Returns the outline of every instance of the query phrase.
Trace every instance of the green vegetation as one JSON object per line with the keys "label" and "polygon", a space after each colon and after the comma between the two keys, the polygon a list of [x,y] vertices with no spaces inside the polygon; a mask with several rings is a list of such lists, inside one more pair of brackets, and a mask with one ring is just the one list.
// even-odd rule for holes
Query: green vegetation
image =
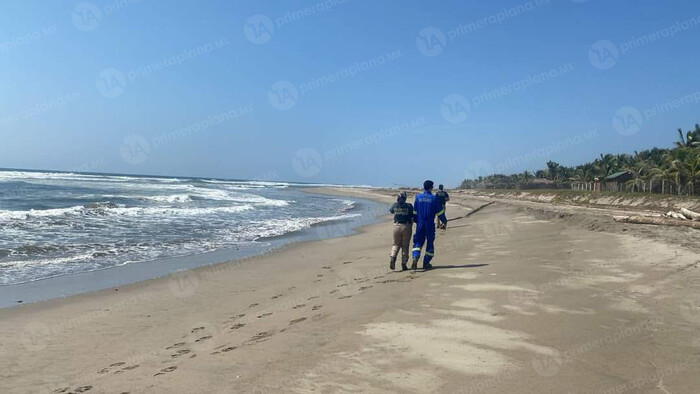
{"label": "green vegetation", "polygon": [[[678,129],[678,139],[670,149],[654,148],[631,154],[602,154],[593,161],[573,167],[562,166],[552,161],[546,162],[546,168],[532,173],[526,171],[519,174],[495,174],[475,179],[465,179],[459,187],[463,189],[554,189],[600,190],[686,195],[700,195],[700,125],[696,124],[694,130],[683,133],[682,129]],[[630,178],[622,182],[606,180],[606,177],[624,172],[624,178]]]}

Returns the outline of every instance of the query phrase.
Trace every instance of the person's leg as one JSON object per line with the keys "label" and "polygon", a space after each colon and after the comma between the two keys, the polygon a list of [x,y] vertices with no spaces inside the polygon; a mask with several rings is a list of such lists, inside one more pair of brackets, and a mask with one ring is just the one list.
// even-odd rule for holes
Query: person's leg
{"label": "person's leg", "polygon": [[402,236],[402,243],[401,247],[402,251],[402,260],[401,264],[403,269],[407,269],[406,265],[408,261],[409,257],[409,252],[411,240],[412,230],[412,224],[406,224],[403,229]]}
{"label": "person's leg", "polygon": [[393,232],[393,244],[392,249],[390,255],[390,269],[395,269],[395,263],[399,249],[402,244],[402,239],[403,233],[400,225],[394,223]]}
{"label": "person's leg", "polygon": [[422,247],[425,240],[425,225],[418,224],[416,227],[416,231],[413,237],[413,245],[412,254],[413,260],[412,269],[417,269],[417,262],[420,257]]}
{"label": "person's leg", "polygon": [[430,229],[427,229],[426,234],[427,245],[426,246],[426,250],[423,262],[423,268],[426,269],[432,268],[431,267],[430,263],[433,258],[435,253],[434,249],[435,229],[434,228]]}

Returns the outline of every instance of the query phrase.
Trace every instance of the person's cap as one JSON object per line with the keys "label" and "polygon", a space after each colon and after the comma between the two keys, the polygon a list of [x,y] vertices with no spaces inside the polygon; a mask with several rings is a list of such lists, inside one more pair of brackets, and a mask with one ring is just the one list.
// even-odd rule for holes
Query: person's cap
{"label": "person's cap", "polygon": [[439,188],[441,191],[444,187],[444,185],[442,184],[441,185],[440,183]]}
{"label": "person's cap", "polygon": [[402,192],[398,193],[397,198],[400,199],[406,200],[407,198],[407,193],[404,191],[400,191]]}
{"label": "person's cap", "polygon": [[424,190],[428,190],[433,188],[434,186],[434,182],[430,180],[426,180],[423,185]]}

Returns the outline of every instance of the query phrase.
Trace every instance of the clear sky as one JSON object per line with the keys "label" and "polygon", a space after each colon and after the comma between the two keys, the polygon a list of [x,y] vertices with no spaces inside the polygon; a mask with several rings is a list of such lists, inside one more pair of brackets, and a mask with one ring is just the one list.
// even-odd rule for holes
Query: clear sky
{"label": "clear sky", "polygon": [[700,1],[627,0],[377,1],[362,0],[216,1],[114,0],[72,1],[4,0],[0,8],[0,167],[385,185],[419,185],[426,177],[453,186],[465,177],[542,168],[549,159],[569,166],[593,159],[601,153],[630,152],[654,146],[670,147],[678,127],[689,129],[700,120]]}

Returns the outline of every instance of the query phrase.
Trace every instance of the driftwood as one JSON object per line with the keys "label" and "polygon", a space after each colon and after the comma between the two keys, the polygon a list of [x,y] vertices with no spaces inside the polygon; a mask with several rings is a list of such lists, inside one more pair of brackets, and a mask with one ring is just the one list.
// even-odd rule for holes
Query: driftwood
{"label": "driftwood", "polygon": [[668,218],[684,220],[688,220],[688,218],[682,214],[677,212],[669,211],[664,216]]}
{"label": "driftwood", "polygon": [[696,229],[700,229],[700,222],[684,220],[680,220],[668,218],[657,217],[639,216],[613,216],[613,219],[618,222],[630,223],[639,224],[645,224],[660,225],[680,227],[690,227]]}
{"label": "driftwood", "polygon": [[684,215],[686,218],[691,219],[696,221],[700,221],[700,213],[697,213],[685,208],[681,208],[680,211],[680,213]]}
{"label": "driftwood", "polygon": [[458,217],[453,218],[449,218],[448,221],[449,222],[460,219],[468,218],[468,217],[482,209],[492,204],[493,204],[493,202],[489,202],[489,203],[484,204],[469,212],[466,215]]}

